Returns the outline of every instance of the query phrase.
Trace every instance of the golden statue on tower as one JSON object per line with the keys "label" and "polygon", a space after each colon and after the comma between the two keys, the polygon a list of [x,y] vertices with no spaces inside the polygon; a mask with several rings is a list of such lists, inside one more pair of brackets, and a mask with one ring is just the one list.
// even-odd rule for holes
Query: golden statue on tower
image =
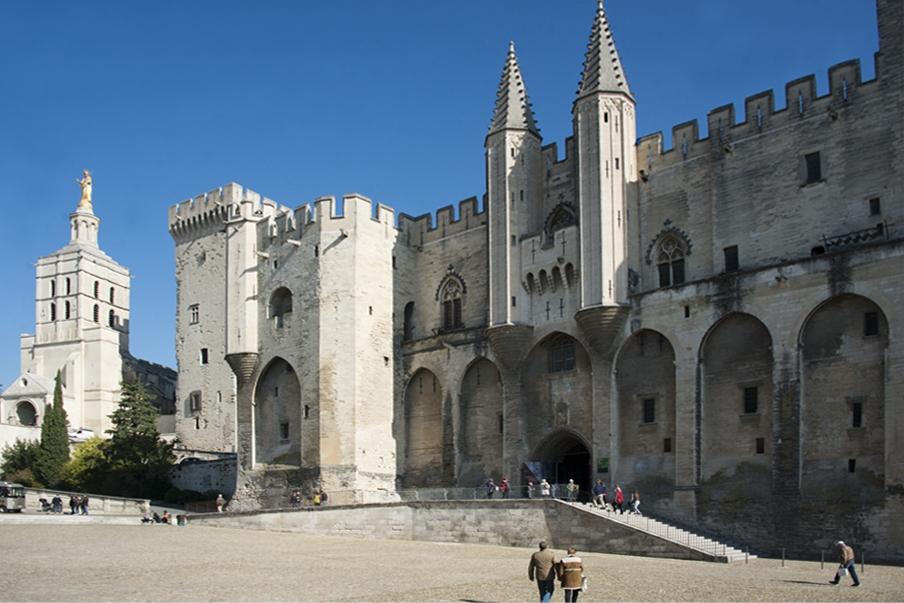
{"label": "golden statue on tower", "polygon": [[92,211],[92,176],[88,170],[83,170],[83,178],[75,180],[81,185],[81,197],[76,210],[83,210]]}

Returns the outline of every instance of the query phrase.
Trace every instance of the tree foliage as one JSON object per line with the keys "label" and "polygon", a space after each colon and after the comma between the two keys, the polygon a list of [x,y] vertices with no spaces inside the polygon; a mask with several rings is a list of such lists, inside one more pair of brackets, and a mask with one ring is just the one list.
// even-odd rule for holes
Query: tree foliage
{"label": "tree foliage", "polygon": [[[5,445],[1,454],[4,461],[0,465],[0,472],[5,480],[20,483],[31,486],[42,486],[34,476],[32,470],[36,463],[41,444],[37,441],[21,440],[17,439],[14,443]],[[25,484],[21,480],[23,475],[28,479],[34,480],[32,484]]]}
{"label": "tree foliage", "polygon": [[71,458],[64,467],[62,474],[62,482],[67,489],[79,491],[94,492],[99,492],[103,485],[105,476],[109,468],[109,464],[105,452],[106,443],[102,438],[95,436],[78,445],[74,450]]}
{"label": "tree foliage", "polygon": [[168,485],[168,472],[175,459],[172,445],[160,440],[156,425],[158,412],[149,402],[150,397],[141,382],[133,383],[123,383],[120,405],[110,416],[114,427],[107,432],[112,436],[103,446],[109,469],[104,488],[108,493],[132,496],[158,496],[165,492]]}
{"label": "tree foliage", "polygon": [[41,436],[40,449],[34,465],[34,470],[36,477],[49,487],[54,487],[59,484],[63,469],[69,458],[68,422],[65,410],[63,406],[62,389],[60,373],[56,373],[53,405],[47,405],[41,427]]}

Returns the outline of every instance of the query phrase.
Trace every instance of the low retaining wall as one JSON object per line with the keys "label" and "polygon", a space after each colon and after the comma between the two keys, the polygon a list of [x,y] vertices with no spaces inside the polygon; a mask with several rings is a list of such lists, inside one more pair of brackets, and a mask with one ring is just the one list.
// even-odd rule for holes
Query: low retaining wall
{"label": "low retaining wall", "polygon": [[87,495],[89,499],[89,513],[117,515],[142,515],[141,506],[145,499],[135,499],[101,495],[89,493],[76,493],[46,489],[26,488],[26,512],[37,511],[41,510],[40,498],[45,498],[49,503],[55,495],[61,497],[63,504],[63,512],[68,514],[70,495]]}
{"label": "low retaining wall", "polygon": [[296,532],[319,535],[443,542],[490,544],[506,546],[534,547],[538,541],[545,540],[554,548],[562,549],[572,546],[581,551],[699,560],[715,560],[712,556],[554,500],[525,500],[521,501],[446,501],[393,503],[196,515],[189,516],[190,525]]}

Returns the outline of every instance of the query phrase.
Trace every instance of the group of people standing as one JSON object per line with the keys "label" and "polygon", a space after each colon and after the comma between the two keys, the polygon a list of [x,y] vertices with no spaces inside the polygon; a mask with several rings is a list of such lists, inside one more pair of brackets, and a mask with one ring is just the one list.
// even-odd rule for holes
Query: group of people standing
{"label": "group of people standing", "polygon": [[[316,488],[311,495],[308,503],[313,506],[322,506],[327,504],[329,500],[328,494],[320,488]],[[291,507],[300,507],[305,500],[300,490],[296,488],[291,491],[288,498],[289,503]]]}
{"label": "group of people standing", "polygon": [[[71,495],[69,501],[70,515],[88,515],[89,503],[89,497],[86,495]],[[46,498],[40,498],[39,501],[41,505],[41,511],[46,512],[59,513],[63,513],[63,500],[59,495],[55,495],[49,503]]]}
{"label": "group of people standing", "polygon": [[531,581],[536,581],[541,603],[549,603],[554,592],[556,579],[560,582],[560,586],[564,593],[566,603],[577,603],[579,594],[587,589],[587,583],[582,562],[576,553],[576,549],[569,548],[566,555],[558,560],[545,541],[540,541],[539,550],[532,554],[528,570],[528,576]]}

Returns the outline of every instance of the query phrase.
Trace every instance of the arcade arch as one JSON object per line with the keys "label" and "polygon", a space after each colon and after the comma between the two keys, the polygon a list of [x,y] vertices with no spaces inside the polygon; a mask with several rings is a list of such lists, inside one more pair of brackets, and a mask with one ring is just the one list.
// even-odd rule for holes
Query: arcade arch
{"label": "arcade arch", "polygon": [[458,481],[460,485],[477,485],[489,475],[498,480],[502,473],[503,443],[503,389],[499,371],[493,363],[485,358],[479,358],[468,367],[462,380],[460,396],[460,428],[458,438],[459,455],[460,459]]}
{"label": "arcade arch", "polygon": [[443,451],[442,388],[435,374],[428,370],[422,368],[413,375],[406,388],[404,401],[405,435],[404,468],[401,481],[403,487],[420,487],[441,485],[443,480]]}
{"label": "arcade arch", "polygon": [[283,359],[277,357],[270,362],[259,377],[254,396],[254,413],[255,463],[301,466],[301,393],[299,381],[293,368]]}

